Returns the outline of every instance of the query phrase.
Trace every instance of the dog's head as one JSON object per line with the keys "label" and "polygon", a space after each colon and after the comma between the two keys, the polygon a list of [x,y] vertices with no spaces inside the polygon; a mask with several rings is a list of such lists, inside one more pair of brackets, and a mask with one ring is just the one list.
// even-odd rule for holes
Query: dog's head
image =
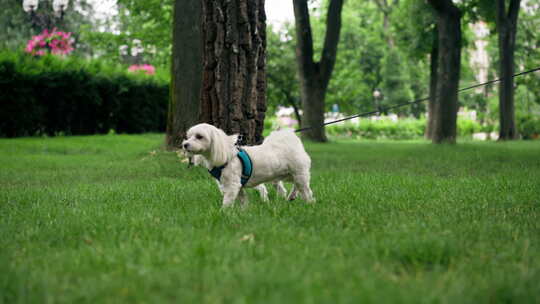
{"label": "dog's head", "polygon": [[228,162],[234,153],[234,145],[237,141],[238,135],[227,136],[225,132],[209,124],[203,123],[192,127],[187,131],[186,138],[182,143],[182,147],[187,153],[191,154],[204,156],[212,166],[221,166]]}

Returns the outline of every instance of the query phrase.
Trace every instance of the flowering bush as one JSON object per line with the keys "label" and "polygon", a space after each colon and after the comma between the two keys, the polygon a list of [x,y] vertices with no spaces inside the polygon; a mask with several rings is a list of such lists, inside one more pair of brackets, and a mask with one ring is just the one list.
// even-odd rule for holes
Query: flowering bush
{"label": "flowering bush", "polygon": [[73,33],[67,32],[57,31],[56,28],[50,32],[46,29],[40,34],[32,37],[27,43],[25,50],[28,53],[39,56],[45,55],[48,51],[52,54],[59,55],[66,55],[73,51],[71,35]]}
{"label": "flowering bush", "polygon": [[128,69],[129,72],[134,72],[141,71],[149,75],[151,75],[155,74],[155,67],[149,64],[135,65],[131,65]]}

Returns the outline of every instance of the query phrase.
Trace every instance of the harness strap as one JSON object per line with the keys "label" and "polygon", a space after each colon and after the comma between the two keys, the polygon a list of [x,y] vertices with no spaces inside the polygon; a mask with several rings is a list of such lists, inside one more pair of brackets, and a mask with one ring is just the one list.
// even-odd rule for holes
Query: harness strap
{"label": "harness strap", "polygon": [[[243,149],[239,148],[239,152],[237,153],[237,157],[239,158],[242,165],[241,183],[243,187],[249,180],[252,174],[253,168],[252,162],[247,152]],[[215,167],[208,171],[213,177],[220,181],[223,169],[229,164],[227,163],[219,167]]]}
{"label": "harness strap", "polygon": [[248,182],[250,177],[251,177],[253,169],[252,164],[252,162],[249,156],[246,151],[240,148],[239,147],[239,152],[237,155],[240,160],[242,164],[242,168],[241,183],[243,187],[247,182]]}
{"label": "harness strap", "polygon": [[227,163],[219,167],[215,167],[211,169],[213,170],[208,170],[209,173],[215,178],[219,181],[221,177],[223,169],[227,166]]}

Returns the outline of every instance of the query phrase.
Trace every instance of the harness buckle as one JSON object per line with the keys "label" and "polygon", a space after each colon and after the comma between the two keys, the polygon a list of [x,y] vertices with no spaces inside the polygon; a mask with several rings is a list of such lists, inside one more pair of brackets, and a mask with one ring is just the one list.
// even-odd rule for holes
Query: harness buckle
{"label": "harness buckle", "polygon": [[244,140],[244,136],[241,134],[239,134],[237,138],[237,140],[235,144],[236,147],[240,147],[242,144]]}

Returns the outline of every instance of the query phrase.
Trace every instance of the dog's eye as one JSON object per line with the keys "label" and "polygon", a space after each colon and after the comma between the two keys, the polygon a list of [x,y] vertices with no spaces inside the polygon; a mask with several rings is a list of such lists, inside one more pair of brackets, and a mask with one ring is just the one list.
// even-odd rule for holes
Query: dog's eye
{"label": "dog's eye", "polygon": [[195,138],[199,140],[203,139],[203,136],[199,134],[198,134],[194,137],[197,137]]}

